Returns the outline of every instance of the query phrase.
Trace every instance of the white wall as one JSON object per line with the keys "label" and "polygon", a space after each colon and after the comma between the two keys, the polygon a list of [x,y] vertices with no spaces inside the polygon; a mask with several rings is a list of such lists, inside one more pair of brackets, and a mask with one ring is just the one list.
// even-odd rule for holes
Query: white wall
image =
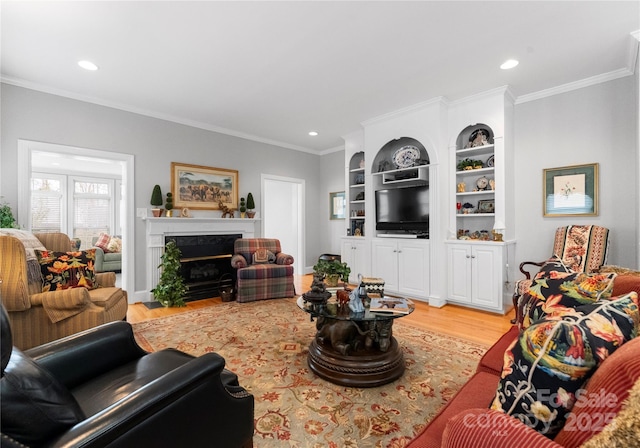
{"label": "white wall", "polygon": [[[638,268],[638,217],[639,213],[638,180],[638,152],[637,75],[619,79],[538,100],[515,105],[515,175],[517,262],[542,260],[551,255],[554,231],[557,227],[572,224],[595,224],[611,228],[608,264]],[[599,216],[546,218],[542,217],[542,169],[599,162]]]}
{"label": "white wall", "polygon": [[320,213],[320,232],[318,236],[320,241],[319,253],[309,254],[315,261],[322,253],[341,254],[340,238],[346,235],[346,229],[348,226],[348,219],[330,220],[329,194],[333,192],[345,191],[345,151],[343,150],[322,156],[320,165],[321,181],[321,187],[318,192],[318,197],[317,202]]}
{"label": "white wall", "polygon": [[[131,154],[135,155],[135,208],[148,208],[153,184],[160,184],[164,194],[170,190],[170,165],[171,161],[239,170],[240,197],[252,192],[256,201],[256,211],[260,211],[260,181],[262,173],[287,177],[304,178],[306,182],[306,204],[314,204],[320,189],[319,156],[243,139],[105,107],[1,83],[1,107],[0,190],[6,201],[16,210],[17,196],[17,139],[23,139]],[[137,291],[145,290],[145,234],[143,221],[137,219],[134,235],[136,255],[135,282]],[[319,235],[321,222],[319,208],[306,207],[306,235]],[[319,238],[306,238],[306,265],[312,264],[324,245]],[[211,212],[213,216],[219,216],[219,212]],[[338,171],[343,172],[341,164]]]}

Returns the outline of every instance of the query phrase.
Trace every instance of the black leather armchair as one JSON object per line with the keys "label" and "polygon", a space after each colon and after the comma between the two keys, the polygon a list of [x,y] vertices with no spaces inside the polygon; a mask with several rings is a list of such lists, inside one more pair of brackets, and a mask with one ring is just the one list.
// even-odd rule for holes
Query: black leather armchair
{"label": "black leather armchair", "polygon": [[135,343],[131,325],[123,321],[109,323],[23,352],[12,346],[10,328],[6,310],[1,309],[2,378],[0,382],[1,443],[3,447],[45,446],[54,447],[252,447],[254,403],[253,396],[239,386],[237,376],[224,368],[225,360],[213,352],[196,358],[171,348],[148,354]]}

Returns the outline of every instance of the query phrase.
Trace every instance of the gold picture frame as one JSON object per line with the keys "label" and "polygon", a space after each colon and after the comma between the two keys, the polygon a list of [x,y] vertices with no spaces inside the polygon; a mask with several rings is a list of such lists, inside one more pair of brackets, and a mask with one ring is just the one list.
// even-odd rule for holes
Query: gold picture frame
{"label": "gold picture frame", "polygon": [[599,163],[590,164],[578,165],[547,169],[543,169],[543,217],[580,216],[598,216],[598,181]]}
{"label": "gold picture frame", "polygon": [[174,199],[174,207],[178,209],[184,208],[218,210],[220,200],[226,206],[236,210],[238,206],[238,196],[239,180],[238,171],[227,169],[172,162],[171,167],[171,189]]}
{"label": "gold picture frame", "polygon": [[339,192],[334,192],[330,193],[330,220],[346,219],[346,196],[344,191]]}

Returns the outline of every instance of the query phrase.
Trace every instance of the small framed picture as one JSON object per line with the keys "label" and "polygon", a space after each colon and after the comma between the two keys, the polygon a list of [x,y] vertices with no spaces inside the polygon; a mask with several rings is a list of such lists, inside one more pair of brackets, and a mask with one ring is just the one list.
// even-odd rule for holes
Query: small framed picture
{"label": "small framed picture", "polygon": [[599,165],[596,163],[547,169],[543,169],[543,217],[578,216],[598,216],[598,171]]}
{"label": "small framed picture", "polygon": [[479,200],[478,203],[477,213],[495,213],[495,202],[492,198],[491,200]]}

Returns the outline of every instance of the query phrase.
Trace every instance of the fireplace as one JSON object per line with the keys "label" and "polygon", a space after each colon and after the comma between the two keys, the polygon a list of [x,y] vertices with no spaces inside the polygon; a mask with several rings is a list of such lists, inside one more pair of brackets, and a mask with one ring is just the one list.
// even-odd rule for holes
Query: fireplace
{"label": "fireplace", "polygon": [[[140,301],[154,300],[150,291],[158,284],[161,270],[158,269],[164,249],[167,237],[190,237],[205,236],[240,235],[244,238],[260,237],[260,219],[239,219],[194,217],[188,218],[145,217],[146,239],[146,290],[144,294],[136,297]],[[188,258],[203,257],[202,253],[191,254],[191,255],[183,253],[183,257]],[[207,272],[211,267],[205,266],[200,270]],[[230,267],[230,258],[224,262]],[[189,250],[194,249],[192,244]],[[229,251],[233,253],[233,247]]]}
{"label": "fireplace", "polygon": [[231,265],[231,258],[233,254],[235,239],[242,238],[242,234],[216,234],[212,235],[187,235],[165,236],[165,244],[173,240],[181,253],[181,273],[187,287],[186,301],[220,296],[221,288],[235,287],[236,271]]}

